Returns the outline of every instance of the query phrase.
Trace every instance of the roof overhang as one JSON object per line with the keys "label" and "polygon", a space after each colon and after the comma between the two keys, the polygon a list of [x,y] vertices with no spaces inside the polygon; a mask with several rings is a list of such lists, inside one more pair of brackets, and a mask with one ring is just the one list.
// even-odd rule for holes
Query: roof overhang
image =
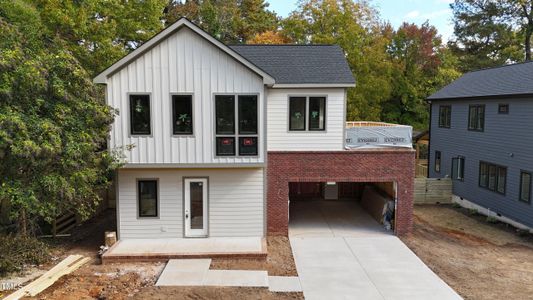
{"label": "roof overhang", "polygon": [[272,88],[280,88],[278,89],[287,88],[345,88],[354,87],[357,85],[354,83],[336,83],[332,84],[324,83],[309,83],[307,84],[304,83],[300,84],[276,84],[272,85]]}
{"label": "roof overhang", "polygon": [[184,27],[187,27],[226,53],[263,78],[263,83],[266,85],[272,86],[275,82],[274,78],[237,53],[233,50],[185,18],[182,18],[160,32],[133,51],[112,65],[96,76],[93,80],[94,83],[106,84],[109,77],[117,72],[127,65],[132,61],[161,42],[163,40],[175,32]]}

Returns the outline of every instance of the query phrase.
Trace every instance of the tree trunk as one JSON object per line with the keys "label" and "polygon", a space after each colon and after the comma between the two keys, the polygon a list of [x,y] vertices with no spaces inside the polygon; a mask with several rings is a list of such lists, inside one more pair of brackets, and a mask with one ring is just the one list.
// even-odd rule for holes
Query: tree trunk
{"label": "tree trunk", "polygon": [[23,236],[27,236],[28,235],[27,230],[27,220],[25,208],[20,210],[19,219],[19,226],[18,231],[19,235]]}
{"label": "tree trunk", "polygon": [[525,43],[525,59],[526,61],[530,61],[531,59],[531,38],[533,31],[533,30],[528,28],[528,30],[526,30]]}

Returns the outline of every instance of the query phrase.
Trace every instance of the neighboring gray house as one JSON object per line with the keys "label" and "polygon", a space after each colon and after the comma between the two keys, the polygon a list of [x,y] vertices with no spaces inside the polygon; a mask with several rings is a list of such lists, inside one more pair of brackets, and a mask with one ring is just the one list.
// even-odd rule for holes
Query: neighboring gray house
{"label": "neighboring gray house", "polygon": [[533,208],[531,204],[531,184],[533,173],[533,89],[533,61],[471,72],[464,75],[428,98],[431,108],[429,160],[429,177],[434,178],[452,177],[454,201],[466,207],[474,208],[484,214],[492,216],[521,228],[532,230],[533,226]]}

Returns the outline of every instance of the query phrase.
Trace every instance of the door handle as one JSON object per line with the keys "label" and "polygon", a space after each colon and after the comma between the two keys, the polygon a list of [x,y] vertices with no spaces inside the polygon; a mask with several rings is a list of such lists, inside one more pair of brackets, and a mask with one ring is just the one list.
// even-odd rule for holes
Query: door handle
{"label": "door handle", "polygon": [[185,218],[188,219],[189,218],[189,214],[187,211],[185,214]]}

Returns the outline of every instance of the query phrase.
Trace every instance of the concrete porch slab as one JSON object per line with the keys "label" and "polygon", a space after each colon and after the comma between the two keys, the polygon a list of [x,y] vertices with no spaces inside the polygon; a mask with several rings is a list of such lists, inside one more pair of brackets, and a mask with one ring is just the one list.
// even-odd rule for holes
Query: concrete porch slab
{"label": "concrete porch slab", "polygon": [[102,263],[130,261],[153,261],[184,258],[250,258],[263,259],[267,257],[266,239],[259,237],[239,237],[237,238],[201,238],[151,239],[132,239],[120,240],[102,255]]}

